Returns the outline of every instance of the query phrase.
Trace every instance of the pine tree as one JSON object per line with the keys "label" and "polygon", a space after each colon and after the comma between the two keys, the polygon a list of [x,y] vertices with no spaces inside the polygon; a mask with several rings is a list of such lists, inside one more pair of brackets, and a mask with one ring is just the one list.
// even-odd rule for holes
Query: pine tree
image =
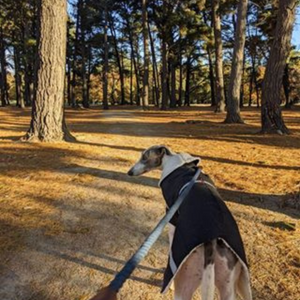
{"label": "pine tree", "polygon": [[67,19],[67,4],[65,0],[43,0],[39,2],[39,27],[38,46],[37,71],[34,100],[32,110],[32,117],[30,127],[24,139],[31,141],[43,141],[48,142],[66,140],[74,140],[67,128],[64,119],[64,83],[65,75],[66,53]]}

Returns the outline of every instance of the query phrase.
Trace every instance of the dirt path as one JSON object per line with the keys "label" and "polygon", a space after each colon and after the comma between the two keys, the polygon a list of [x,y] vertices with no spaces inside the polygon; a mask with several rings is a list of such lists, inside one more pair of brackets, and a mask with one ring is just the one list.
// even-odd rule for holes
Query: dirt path
{"label": "dirt path", "polygon": [[[158,171],[136,180],[125,175],[129,167],[139,156],[139,151],[153,144],[167,144],[177,151],[184,151],[200,155],[203,159],[204,169],[213,177],[238,221],[245,243],[251,267],[255,300],[297,300],[300,293],[298,281],[300,274],[299,210],[291,208],[296,202],[299,189],[300,134],[299,111],[287,112],[286,118],[295,135],[286,138],[257,136],[259,115],[253,111],[244,112],[248,126],[225,126],[218,123],[222,117],[210,113],[207,109],[168,113],[113,110],[106,113],[95,110],[68,112],[69,125],[79,142],[75,144],[58,143],[53,145],[20,143],[16,140],[27,128],[29,112],[21,113],[17,110],[6,109],[0,112],[0,116],[4,121],[0,131],[0,190],[1,194],[0,203],[1,212],[0,227],[0,299],[9,300],[71,299],[86,300],[99,288],[106,285],[140,244],[160,218],[164,211],[163,199],[157,185]],[[119,298],[145,300],[173,299],[170,291],[165,297],[159,294],[159,287],[167,257],[167,237],[165,232],[142,265],[124,287]],[[285,231],[275,226],[280,221],[295,223],[297,231]],[[196,120],[195,124],[187,124],[186,120]]]}

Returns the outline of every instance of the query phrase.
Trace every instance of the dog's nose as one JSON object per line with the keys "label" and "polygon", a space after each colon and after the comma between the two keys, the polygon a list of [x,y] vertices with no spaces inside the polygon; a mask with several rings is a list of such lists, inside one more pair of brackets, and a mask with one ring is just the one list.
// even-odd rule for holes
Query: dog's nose
{"label": "dog's nose", "polygon": [[129,176],[133,176],[133,172],[131,168],[127,173]]}

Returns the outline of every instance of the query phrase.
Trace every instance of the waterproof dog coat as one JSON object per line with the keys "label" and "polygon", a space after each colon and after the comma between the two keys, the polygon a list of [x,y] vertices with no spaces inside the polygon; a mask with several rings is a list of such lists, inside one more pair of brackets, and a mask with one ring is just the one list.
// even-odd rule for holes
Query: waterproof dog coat
{"label": "waterproof dog coat", "polygon": [[[171,247],[167,267],[165,271],[162,292],[166,292],[175,276],[182,264],[195,249],[204,243],[217,239],[222,239],[227,246],[233,251],[242,264],[245,276],[249,279],[249,275],[245,253],[242,240],[236,223],[232,215],[214,186],[214,184],[208,176],[202,172],[197,179],[201,182],[196,182],[170,223],[176,226],[174,237]],[[197,165],[200,159],[186,154],[177,154],[173,160],[177,162],[171,164],[173,168],[169,167],[162,175],[159,185],[161,186],[164,197],[168,208],[172,206],[178,197],[182,188],[193,178],[197,169]]]}

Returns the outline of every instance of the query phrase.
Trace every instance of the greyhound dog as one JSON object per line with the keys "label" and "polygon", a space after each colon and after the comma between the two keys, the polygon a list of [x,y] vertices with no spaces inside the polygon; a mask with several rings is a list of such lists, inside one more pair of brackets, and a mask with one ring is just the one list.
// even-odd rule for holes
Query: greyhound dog
{"label": "greyhound dog", "polygon": [[[176,214],[170,222],[169,235],[170,246],[168,264],[165,271],[162,292],[166,292],[174,282],[174,300],[190,300],[199,286],[201,295],[201,300],[213,300],[216,286],[221,300],[235,300],[238,293],[243,300],[252,300],[249,272],[242,240],[236,223],[229,210],[217,191],[211,179],[202,170],[196,182]],[[195,157],[185,153],[174,153],[169,148],[160,145],[151,147],[142,152],[141,157],[127,173],[131,176],[138,176],[155,169],[161,169],[161,177],[159,183],[168,208],[174,203],[182,191],[189,183],[198,169],[197,165],[200,161],[200,157]]]}

